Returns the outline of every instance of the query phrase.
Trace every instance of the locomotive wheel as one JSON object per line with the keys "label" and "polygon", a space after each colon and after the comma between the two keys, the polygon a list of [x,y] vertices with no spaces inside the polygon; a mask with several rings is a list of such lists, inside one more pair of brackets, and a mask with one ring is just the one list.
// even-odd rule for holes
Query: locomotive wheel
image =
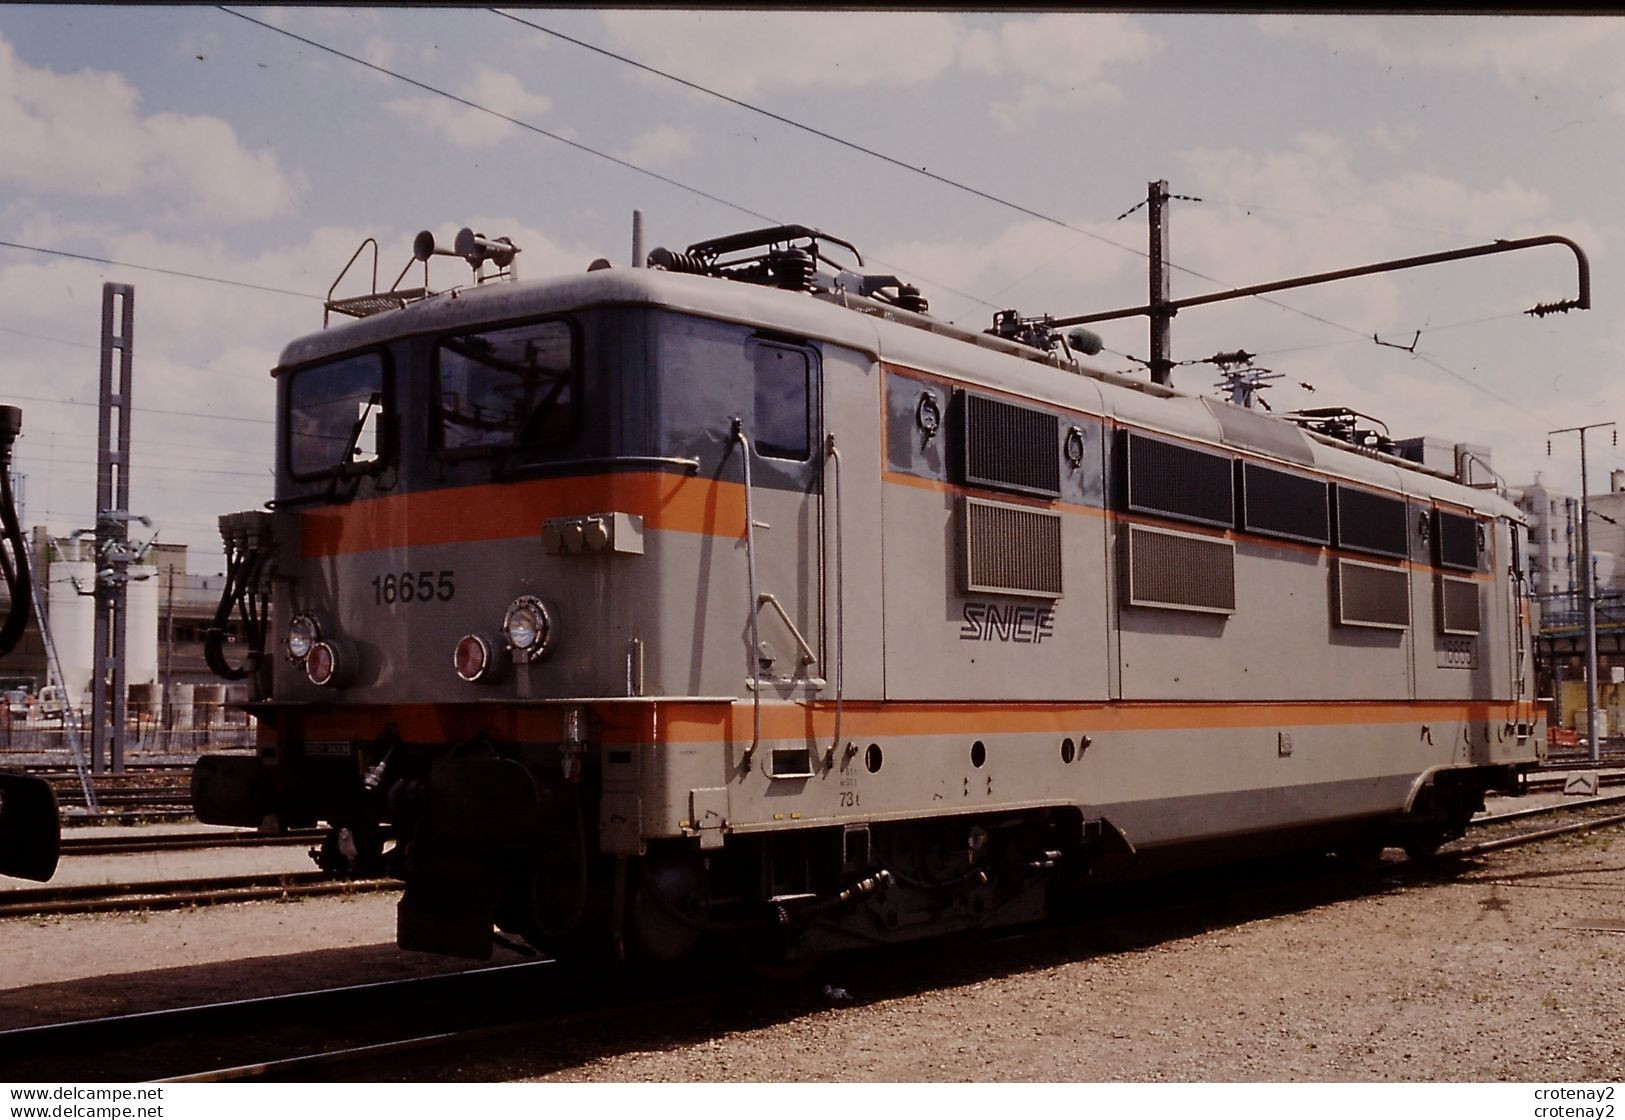
{"label": "locomotive wheel", "polygon": [[1430,829],[1407,838],[1401,846],[1409,859],[1416,862],[1425,862],[1433,858],[1448,838],[1442,829]]}
{"label": "locomotive wheel", "polygon": [[1380,839],[1373,838],[1359,840],[1339,848],[1335,853],[1337,857],[1362,872],[1372,872],[1381,868],[1383,861],[1383,854],[1387,845]]}

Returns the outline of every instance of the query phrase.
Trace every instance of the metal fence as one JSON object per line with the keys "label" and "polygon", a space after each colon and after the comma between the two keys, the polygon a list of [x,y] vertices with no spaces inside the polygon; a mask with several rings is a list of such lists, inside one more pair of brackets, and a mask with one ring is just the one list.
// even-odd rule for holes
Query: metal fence
{"label": "metal fence", "polygon": [[[226,700],[213,698],[184,705],[172,704],[168,713],[151,708],[131,710],[123,729],[123,752],[126,759],[175,757],[182,758],[227,749],[252,747],[256,731],[251,717]],[[9,705],[0,705],[0,764],[73,766],[75,749],[82,753],[87,766],[92,734],[88,711],[71,709],[47,714],[34,710],[18,713]]]}
{"label": "metal fence", "polygon": [[[1539,612],[1539,625],[1542,632],[1584,628],[1585,620],[1585,603],[1583,594],[1573,593],[1536,596]],[[1625,594],[1615,592],[1598,596],[1596,607],[1596,622],[1599,629],[1625,628]]]}

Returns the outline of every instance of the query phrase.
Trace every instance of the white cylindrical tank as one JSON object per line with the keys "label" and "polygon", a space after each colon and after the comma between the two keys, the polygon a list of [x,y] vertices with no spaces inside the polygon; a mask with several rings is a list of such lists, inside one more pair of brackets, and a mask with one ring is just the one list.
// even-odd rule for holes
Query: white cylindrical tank
{"label": "white cylindrical tank", "polygon": [[[94,665],[94,633],[95,601],[94,597],[95,565],[88,561],[59,560],[51,564],[48,590],[49,626],[68,693],[67,702],[70,708],[89,709],[89,685]],[[81,595],[74,585],[76,580],[79,588],[88,593]]]}
{"label": "white cylindrical tank", "polygon": [[[48,595],[51,634],[70,695],[69,706],[88,710],[90,703],[90,682],[94,666],[95,596],[87,593],[94,588],[95,565],[88,561],[59,560],[51,565]],[[131,566],[126,602],[126,631],[125,672],[127,685],[156,683],[158,673],[158,570],[148,566]]]}
{"label": "white cylindrical tank", "polygon": [[178,730],[191,730],[194,726],[194,686],[190,684],[176,683],[171,686],[170,694],[171,716],[172,726]]}
{"label": "white cylindrical tank", "polygon": [[158,675],[158,659],[159,591],[162,581],[155,566],[130,566],[126,600],[126,686],[156,682]]}

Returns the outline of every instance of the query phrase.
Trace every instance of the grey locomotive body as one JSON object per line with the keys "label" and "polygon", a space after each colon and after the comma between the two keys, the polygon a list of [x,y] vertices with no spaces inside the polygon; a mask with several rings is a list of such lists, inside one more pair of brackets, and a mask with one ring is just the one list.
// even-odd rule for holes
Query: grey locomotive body
{"label": "grey locomotive body", "polygon": [[1460,831],[1487,789],[1512,789],[1542,751],[1529,703],[1514,507],[1495,496],[1246,410],[1083,368],[1067,356],[939,324],[914,301],[814,270],[793,289],[683,271],[603,269],[560,280],[487,284],[423,299],[292,343],[277,370],[280,442],[274,510],[223,519],[243,599],[279,639],[255,665],[258,758],[205,760],[194,780],[200,816],[221,823],[331,824],[322,862],[337,874],[383,870],[405,879],[399,935],[405,946],[483,956],[494,924],[550,949],[624,948],[666,959],[730,936],[766,953],[814,951],[1031,919],[1084,874],[1294,845],[1430,848]]}

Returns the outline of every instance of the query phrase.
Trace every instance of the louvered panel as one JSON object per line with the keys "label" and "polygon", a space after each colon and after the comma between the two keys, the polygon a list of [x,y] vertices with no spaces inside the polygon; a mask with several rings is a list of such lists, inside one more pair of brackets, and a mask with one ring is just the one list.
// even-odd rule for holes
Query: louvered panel
{"label": "louvered panel", "polygon": [[1061,516],[1055,513],[961,497],[961,591],[1060,598],[1062,590]]}
{"label": "louvered panel", "polygon": [[1408,542],[1405,501],[1401,498],[1394,498],[1339,485],[1335,487],[1336,499],[1337,543],[1342,548],[1400,558],[1408,557]]}
{"label": "louvered panel", "polygon": [[1130,432],[1127,436],[1127,506],[1130,510],[1230,528],[1234,523],[1234,482],[1232,460],[1228,457]]}
{"label": "louvered panel", "polygon": [[1392,629],[1406,629],[1410,626],[1409,577],[1406,569],[1340,559],[1337,566],[1338,621],[1346,626]]}
{"label": "louvered panel", "polygon": [[1481,589],[1478,581],[1441,575],[1439,579],[1440,631],[1445,634],[1456,635],[1477,635],[1481,629]]}
{"label": "louvered panel", "polygon": [[1322,480],[1273,469],[1252,463],[1242,463],[1242,527],[1251,531],[1284,538],[1323,544],[1330,541],[1329,486]]}
{"label": "louvered panel", "polygon": [[1127,598],[1130,605],[1229,614],[1235,611],[1234,543],[1226,540],[1172,532],[1140,526],[1130,526],[1127,539]]}
{"label": "louvered panel", "polygon": [[1434,515],[1437,562],[1442,566],[1465,570],[1478,570],[1480,558],[1478,525],[1474,517],[1435,510]]}
{"label": "louvered panel", "polygon": [[963,483],[1054,498],[1060,495],[1059,417],[1052,414],[999,400],[961,392],[960,411],[962,421],[960,476]]}

